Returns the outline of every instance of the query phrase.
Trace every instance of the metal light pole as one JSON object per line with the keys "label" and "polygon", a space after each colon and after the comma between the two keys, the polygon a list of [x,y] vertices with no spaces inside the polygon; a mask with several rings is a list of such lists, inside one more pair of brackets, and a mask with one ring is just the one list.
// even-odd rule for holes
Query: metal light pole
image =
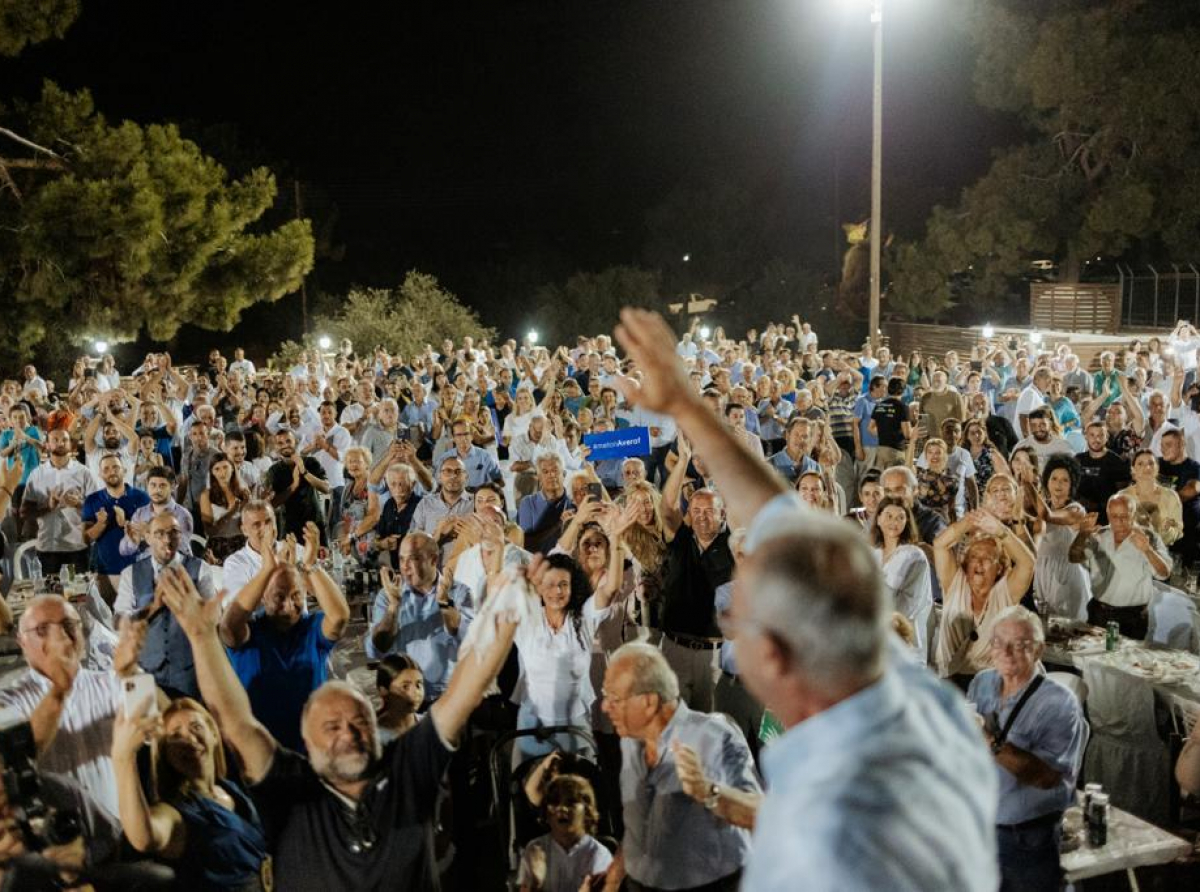
{"label": "metal light pole", "polygon": [[871,211],[869,227],[870,255],[869,340],[874,347],[879,347],[881,275],[882,207],[881,189],[882,183],[882,12],[883,0],[873,0],[872,16],[874,47],[873,128],[872,153],[872,182]]}

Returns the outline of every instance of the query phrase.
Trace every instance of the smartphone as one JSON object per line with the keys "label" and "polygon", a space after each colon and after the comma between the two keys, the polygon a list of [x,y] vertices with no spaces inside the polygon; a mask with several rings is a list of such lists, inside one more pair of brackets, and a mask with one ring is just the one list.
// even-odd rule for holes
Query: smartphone
{"label": "smartphone", "polygon": [[94,368],[86,368],[83,374],[85,378],[95,378],[96,372]]}
{"label": "smartphone", "polygon": [[602,484],[593,482],[586,485],[586,491],[587,495],[598,501],[603,499],[603,489]]}
{"label": "smartphone", "polygon": [[409,442],[410,438],[409,428],[405,427],[398,427],[395,437],[395,442]]}
{"label": "smartphone", "polygon": [[122,704],[125,716],[131,718],[158,715],[157,687],[153,676],[147,673],[140,673],[135,675],[122,679]]}

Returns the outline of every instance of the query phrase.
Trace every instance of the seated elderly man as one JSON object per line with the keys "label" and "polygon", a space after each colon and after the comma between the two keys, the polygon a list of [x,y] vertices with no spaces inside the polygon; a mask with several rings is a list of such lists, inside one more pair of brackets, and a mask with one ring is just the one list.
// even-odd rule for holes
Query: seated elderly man
{"label": "seated elderly man", "polygon": [[1086,732],[1081,705],[1074,693],[1039,672],[1045,632],[1037,615],[1018,605],[1004,610],[993,625],[990,643],[994,668],[979,673],[972,681],[967,697],[982,718],[985,736],[995,758],[1000,791],[997,831],[1002,892],[1058,892],[1061,880],[1059,844],[1064,810],[1074,803],[1074,793]]}
{"label": "seated elderly man", "polygon": [[1107,502],[1108,526],[1097,528],[1096,515],[1089,515],[1078,525],[1078,533],[1069,550],[1070,562],[1085,564],[1091,577],[1092,600],[1088,603],[1088,622],[1101,627],[1115,621],[1125,636],[1139,640],[1146,638],[1148,626],[1148,606],[1155,592],[1156,580],[1168,579],[1172,565],[1166,546],[1155,532],[1135,526],[1136,500],[1128,494],[1116,494]]}
{"label": "seated elderly man", "polygon": [[[300,561],[294,565],[282,561],[271,546],[274,528],[263,529],[259,545],[262,563],[258,573],[229,604],[220,623],[220,637],[229,649],[229,658],[249,696],[255,713],[276,739],[295,749],[301,748],[301,712],[310,694],[328,679],[327,658],[344,632],[349,619],[349,605],[338,586],[316,562],[320,534],[311,521],[305,531],[305,547]],[[306,598],[311,592],[321,609],[311,614],[306,611]],[[252,618],[260,603],[265,607],[261,615]]]}
{"label": "seated elderly man", "polygon": [[73,606],[57,595],[41,595],[29,601],[20,621],[17,639],[28,668],[15,682],[0,690],[0,707],[30,722],[38,750],[38,769],[63,775],[74,781],[114,820],[119,820],[118,795],[111,757],[112,721],[121,701],[119,677],[136,671],[136,655],[143,624],[125,624],[115,658],[113,672],[94,671],[81,666],[86,646],[79,615]]}
{"label": "seated elderly man", "polygon": [[[727,498],[731,524],[748,527],[745,564],[740,565],[723,628],[736,647],[740,678],[787,730],[762,756],[769,789],[756,816],[753,846],[741,889],[751,892],[790,892],[798,887],[819,892],[850,889],[924,890],[939,889],[987,892],[997,889],[995,834],[997,789],[994,765],[964,702],[915,662],[888,628],[891,614],[878,564],[860,530],[806,510],[770,469],[735,447],[734,436],[692,391],[672,349],[675,335],[659,315],[626,307],[616,337],[644,376],[640,386],[622,382],[628,401],[673,416]],[[718,787],[714,811],[722,814],[724,794]]]}
{"label": "seated elderly man", "polygon": [[562,515],[564,511],[576,507],[564,487],[564,467],[561,457],[554,453],[540,453],[535,460],[539,489],[522,499],[518,507],[518,523],[524,532],[526,549],[532,552],[548,552],[556,542],[562,530]]}
{"label": "seated elderly man", "polygon": [[428,717],[384,748],[380,743],[373,708],[362,694],[342,682],[328,682],[306,697],[300,721],[308,758],[281,746],[259,721],[222,648],[215,628],[217,609],[198,597],[185,574],[173,573],[164,587],[164,600],[186,632],[195,652],[203,696],[219,725],[222,736],[237,757],[263,821],[274,862],[275,887],[282,890],[362,890],[435,888],[437,868],[429,841],[440,782],[460,734],[510,650],[515,625],[497,621],[494,643],[461,661],[445,695],[432,706]]}
{"label": "seated elderly man", "polygon": [[215,591],[209,565],[181,549],[183,534],[177,517],[169,512],[156,515],[150,522],[147,536],[150,546],[120,576],[114,610],[115,615],[144,617],[147,621],[146,637],[139,659],[141,667],[153,675],[158,685],[171,698],[183,696],[197,698],[199,693],[191,651],[186,639],[170,614],[155,603],[157,580],[166,566],[176,563],[183,566],[204,599],[214,597]]}
{"label": "seated elderly man", "polygon": [[364,643],[368,659],[377,660],[390,653],[404,653],[416,661],[423,673],[427,700],[434,700],[443,693],[449,681],[451,669],[458,658],[458,648],[469,626],[470,613],[464,610],[471,595],[465,586],[455,584],[452,575],[438,572],[439,548],[431,537],[421,532],[412,532],[402,540],[399,550],[400,579],[395,579],[389,568],[382,571],[382,589],[377,595],[371,613],[371,626]]}
{"label": "seated elderly man", "polygon": [[[680,697],[678,680],[659,650],[643,642],[623,645],[610,657],[605,677],[602,708],[622,739],[621,796],[624,807],[624,833],[621,852],[629,885],[634,891],[657,889],[702,889],[715,892],[736,891],[750,850],[750,833],[713,815],[724,790],[742,798],[761,794],[750,749],[740,731],[726,716],[690,710]],[[710,783],[703,802],[697,801],[679,775],[676,761],[682,747],[687,747]]]}

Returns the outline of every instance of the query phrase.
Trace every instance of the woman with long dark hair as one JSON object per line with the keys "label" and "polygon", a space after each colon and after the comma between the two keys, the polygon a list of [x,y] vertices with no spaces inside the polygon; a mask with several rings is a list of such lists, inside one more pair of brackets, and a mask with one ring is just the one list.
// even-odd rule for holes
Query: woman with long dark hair
{"label": "woman with long dark hair", "polygon": [[223,564],[224,559],[245,545],[245,538],[241,531],[241,510],[250,497],[229,457],[222,453],[215,456],[210,465],[208,486],[200,495],[200,511],[209,547],[217,564]]}

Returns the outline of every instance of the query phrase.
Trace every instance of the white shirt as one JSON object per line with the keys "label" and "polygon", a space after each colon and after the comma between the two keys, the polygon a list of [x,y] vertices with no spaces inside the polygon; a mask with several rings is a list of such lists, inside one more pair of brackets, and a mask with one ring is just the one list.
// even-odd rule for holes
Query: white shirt
{"label": "white shirt", "polygon": [[326,440],[337,452],[337,459],[324,449],[318,449],[310,454],[320,464],[330,485],[335,488],[344,485],[344,459],[347,451],[353,444],[353,438],[346,429],[339,424],[335,424],[327,431],[321,429],[311,432],[305,439],[302,449],[312,444],[318,435],[323,434]]}
{"label": "white shirt", "polygon": [[229,372],[239,371],[242,372],[246,380],[253,380],[256,375],[256,369],[254,364],[249,360],[244,359],[240,360],[235,360],[229,364]]}
{"label": "white shirt", "polygon": [[[1089,539],[1087,546],[1087,567],[1091,576],[1093,597],[1112,607],[1144,606],[1150,602],[1155,590],[1155,575],[1149,560],[1127,537],[1118,548],[1110,528],[1102,528]],[[1172,565],[1171,559],[1159,536],[1151,530],[1143,530],[1155,550],[1169,569]]]}
{"label": "white shirt", "polygon": [[1023,415],[1029,415],[1033,410],[1047,405],[1045,395],[1031,383],[1021,393],[1017,401],[1015,412],[1018,419]]}
{"label": "white shirt", "polygon": [[36,376],[24,382],[22,390],[24,396],[38,403],[43,402],[48,398],[48,391],[46,383],[40,376]]}
{"label": "white shirt", "polygon": [[[71,458],[64,468],[57,468],[48,460],[39,465],[27,480],[24,499],[42,506],[48,506],[51,491],[58,490],[60,495],[72,490],[77,490],[81,498],[92,490],[92,477],[86,466]],[[38,519],[37,550],[47,552],[79,551],[85,548],[80,509],[61,504]]]}
{"label": "white shirt", "polygon": [[1051,436],[1046,442],[1040,442],[1030,435],[1019,441],[1014,448],[1014,450],[1025,447],[1031,447],[1039,459],[1039,469],[1048,456],[1056,454],[1072,454],[1076,452],[1064,438]]}
{"label": "white shirt", "polygon": [[[123,569],[119,577],[116,598],[113,604],[113,612],[116,616],[129,615],[135,611],[135,594],[133,588],[132,574],[134,564]],[[197,590],[203,599],[208,600],[215,594],[215,588],[209,564],[201,560],[199,570]],[[156,579],[165,566],[152,556],[144,559],[152,562],[154,573]]]}
{"label": "white shirt", "polygon": [[515,636],[520,662],[521,673],[513,697],[513,702],[529,707],[542,724],[579,724],[586,727],[595,695],[591,681],[592,643],[601,622],[608,617],[612,609],[596,610],[593,598],[589,598],[583,606],[578,631],[570,615],[559,630],[553,631],[547,622],[544,609],[536,612],[531,623],[527,620],[518,625]]}
{"label": "white shirt", "polygon": [[[38,770],[66,775],[80,785],[115,820],[119,821],[118,795],[111,757],[112,723],[120,703],[119,680],[116,674],[81,668],[63,707],[58,726],[58,731],[50,745],[38,758]],[[50,681],[30,668],[11,686],[0,691],[0,708],[13,711],[27,721],[50,689]]]}

